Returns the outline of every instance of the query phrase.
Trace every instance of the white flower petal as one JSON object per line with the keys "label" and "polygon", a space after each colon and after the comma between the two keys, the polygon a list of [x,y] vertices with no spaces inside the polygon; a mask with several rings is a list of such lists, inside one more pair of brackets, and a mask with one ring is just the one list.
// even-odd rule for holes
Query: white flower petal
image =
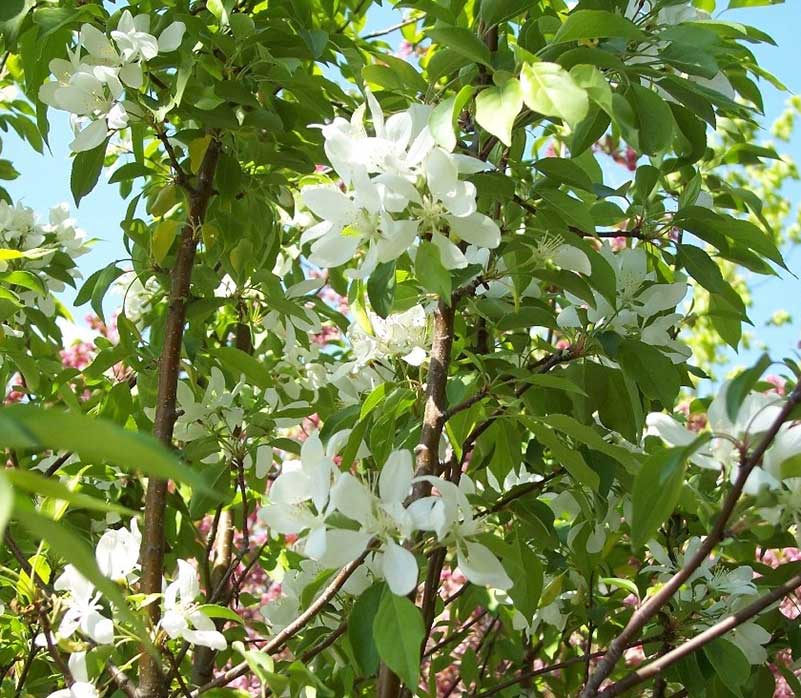
{"label": "white flower petal", "polygon": [[163,30],[158,39],[158,48],[159,52],[170,52],[176,50],[181,45],[186,28],[185,24],[179,20],[171,23],[168,27]]}
{"label": "white flower petal", "polygon": [[481,544],[467,541],[464,545],[465,551],[459,550],[458,555],[458,566],[467,579],[478,585],[504,590],[511,588],[513,583],[497,558],[487,547]]}
{"label": "white flower petal", "polygon": [[479,247],[494,249],[500,244],[501,234],[499,227],[493,220],[483,214],[477,212],[465,217],[446,216],[452,231],[464,240]]}
{"label": "white flower petal", "polygon": [[82,130],[78,134],[69,147],[74,152],[82,152],[91,150],[101,145],[105,140],[109,133],[105,119],[99,119],[91,123]]}
{"label": "white flower petal", "polygon": [[382,573],[391,591],[395,594],[401,596],[406,596],[416,587],[418,579],[418,567],[416,559],[412,553],[393,541],[387,541],[382,560]]}

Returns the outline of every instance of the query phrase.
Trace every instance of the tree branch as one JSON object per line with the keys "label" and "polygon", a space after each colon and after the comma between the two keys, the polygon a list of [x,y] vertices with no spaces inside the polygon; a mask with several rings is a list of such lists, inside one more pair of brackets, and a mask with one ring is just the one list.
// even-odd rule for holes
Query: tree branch
{"label": "tree branch", "polygon": [[[190,208],[188,220],[181,234],[168,300],[169,304],[162,350],[159,361],[156,412],[154,423],[154,435],[166,446],[171,447],[176,414],[176,395],[187,303],[198,240],[197,232],[204,220],[209,201],[213,192],[213,182],[221,147],[218,139],[213,139],[209,145],[200,168],[198,187],[190,191]],[[146,493],[141,552],[142,572],[139,591],[144,594],[159,594],[162,590],[163,564],[165,544],[164,535],[167,481],[149,477]],[[166,693],[159,661],[148,652],[143,652],[140,660],[139,671],[140,683],[139,692],[140,698],[158,698]],[[152,603],[146,608],[154,628],[160,617],[160,603]]]}
{"label": "tree branch", "polygon": [[801,401],[801,383],[799,383],[790,394],[778,415],[754,451],[743,459],[739,468],[737,479],[725,500],[713,529],[690,560],[648,600],[634,613],[625,627],[612,642],[581,693],[579,698],[593,698],[598,695],[599,686],[611,673],[622,655],[627,643],[636,637],[643,628],[673,596],[689,577],[700,567],[724,536],[728,522],[741,495],[750,474],[760,463],[765,452],[792,411]]}
{"label": "tree branch", "polygon": [[632,687],[658,676],[665,670],[677,662],[754,617],[785,596],[801,586],[801,575],[800,573],[748,606],[718,622],[701,633],[661,656],[646,666],[632,672],[622,680],[615,683],[599,693],[597,698],[612,698],[623,693]]}
{"label": "tree branch", "polygon": [[[293,637],[309,623],[328,603],[341,589],[350,577],[365,560],[372,548],[368,547],[358,558],[341,569],[320,595],[311,603],[307,609],[281,631],[271,638],[260,650],[266,654],[274,654],[283,648],[287,641]],[[211,689],[223,686],[251,671],[249,664],[244,661],[192,692],[191,696],[194,698]]]}

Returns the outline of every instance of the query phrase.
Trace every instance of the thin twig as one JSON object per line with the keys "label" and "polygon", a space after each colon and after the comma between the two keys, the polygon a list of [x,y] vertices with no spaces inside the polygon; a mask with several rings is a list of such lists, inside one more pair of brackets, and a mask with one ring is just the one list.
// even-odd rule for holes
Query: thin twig
{"label": "thin twig", "polygon": [[748,606],[728,616],[699,634],[659,657],[649,664],[632,672],[623,679],[613,684],[598,694],[598,698],[612,698],[625,692],[630,688],[660,675],[665,670],[677,662],[754,617],[785,596],[801,586],[801,575],[800,573]]}
{"label": "thin twig", "polygon": [[386,28],[369,33],[360,38],[364,40],[369,40],[381,37],[387,35],[404,28],[407,26],[414,24],[422,19],[419,17],[411,17]]}
{"label": "thin twig", "polygon": [[[310,605],[307,609],[281,631],[274,636],[261,648],[261,652],[268,655],[274,654],[283,648],[287,641],[293,637],[309,623],[329,602],[341,589],[350,577],[360,566],[372,550],[369,546],[356,560],[343,567],[315,600]],[[244,661],[194,691],[190,695],[194,698],[211,689],[224,686],[250,671],[250,665]]]}
{"label": "thin twig", "polygon": [[672,597],[676,592],[704,562],[724,536],[730,519],[751,473],[760,464],[764,454],[791,413],[801,401],[801,383],[799,383],[790,394],[776,418],[752,453],[742,458],[737,477],[723,504],[721,511],[712,530],[689,561],[665,583],[656,594],[646,601],[635,611],[624,629],[612,640],[606,653],[597,666],[581,693],[579,698],[594,698],[598,693],[601,683],[610,675],[623,653],[626,644],[633,639]]}

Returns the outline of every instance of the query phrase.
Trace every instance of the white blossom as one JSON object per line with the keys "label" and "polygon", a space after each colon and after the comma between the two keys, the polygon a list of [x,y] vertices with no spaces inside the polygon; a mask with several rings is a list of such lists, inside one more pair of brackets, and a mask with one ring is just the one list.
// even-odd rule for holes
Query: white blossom
{"label": "white blossom", "polygon": [[164,592],[164,610],[160,625],[171,639],[181,638],[191,644],[205,646],[218,651],[227,648],[227,640],[216,628],[213,621],[201,611],[194,600],[201,594],[196,570],[186,560],[178,560],[178,577],[167,586]]}

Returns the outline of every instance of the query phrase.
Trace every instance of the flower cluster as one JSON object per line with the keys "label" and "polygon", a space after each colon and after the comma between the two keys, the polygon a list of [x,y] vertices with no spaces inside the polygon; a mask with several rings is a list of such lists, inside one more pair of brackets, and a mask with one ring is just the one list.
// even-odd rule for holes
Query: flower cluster
{"label": "flower cluster", "polygon": [[[473,493],[473,483],[464,475],[458,485],[443,479],[429,476],[414,477],[411,452],[398,450],[392,452],[382,468],[375,488],[371,487],[350,472],[339,472],[333,460],[337,446],[347,441],[347,435],[337,434],[329,442],[327,451],[318,436],[311,436],[302,445],[300,461],[285,461],[282,473],[274,482],[269,492],[269,502],[260,512],[260,518],[278,534],[305,534],[301,552],[325,568],[338,568],[360,557],[371,543],[375,548],[367,565],[374,576],[384,579],[395,594],[406,595],[415,588],[418,578],[418,565],[414,554],[402,543],[411,541],[415,531],[434,532],[440,543],[455,545],[460,570],[473,583],[506,590],[512,583],[499,561],[488,548],[473,539],[482,531],[466,495]],[[407,506],[406,501],[414,484],[424,482],[432,485],[438,493],[419,498]]]}
{"label": "flower cluster", "polygon": [[347,333],[357,364],[364,365],[372,361],[381,361],[394,356],[399,356],[410,365],[420,366],[427,357],[427,314],[423,306],[417,305],[406,311],[391,314],[386,318],[381,318],[373,313],[369,314],[370,329],[369,333],[359,322],[354,322],[349,328]]}
{"label": "flower cluster", "polygon": [[110,134],[126,127],[131,115],[141,115],[140,109],[134,102],[124,99],[125,89],[139,90],[144,84],[143,65],[161,53],[174,51],[180,46],[186,27],[182,22],[173,22],[156,37],[150,33],[150,16],[143,14],[134,16],[127,10],[122,13],[116,29],[111,32],[111,40],[104,32],[89,24],[81,26],[78,45],[69,54],[69,59],[53,59],[49,66],[54,80],[46,82],[40,88],[39,97],[43,102],[53,107],[70,113],[76,136],[70,147],[75,152],[90,150],[102,144]]}
{"label": "flower cluster", "polygon": [[56,305],[52,294],[65,290],[64,275],[79,279],[80,275],[73,260],[88,251],[85,234],[70,215],[68,207],[65,203],[51,209],[48,223],[41,223],[32,209],[19,204],[12,205],[0,200],[0,284],[8,284],[9,297],[20,307],[33,307],[50,317],[54,316]]}
{"label": "flower cluster", "polygon": [[[74,640],[87,640],[96,645],[111,645],[115,640],[114,621],[104,614],[101,595],[90,582],[72,565],[67,565],[53,585],[54,591],[62,593],[59,606],[66,610],[50,642],[69,640],[74,648]],[[200,593],[197,572],[188,562],[179,559],[177,578],[164,589],[164,613],[160,623],[162,629],[172,639],[180,638],[191,644],[204,646],[219,650],[227,648],[225,637],[215,629],[214,623],[195,602]],[[116,583],[130,586],[136,583],[141,536],[134,518],[129,528],[107,529],[97,543],[95,552],[96,562],[101,573]],[[69,665],[75,681],[70,688],[51,693],[47,698],[96,698],[98,692],[89,679],[85,664],[86,650],[72,652]],[[46,646],[49,640],[41,633],[36,639],[37,646]],[[76,632],[80,633],[79,638],[74,637]]]}
{"label": "flower cluster", "polygon": [[[113,621],[102,614],[101,594],[97,593],[93,584],[88,580],[72,565],[67,565],[54,584],[54,590],[66,593],[62,600],[66,611],[56,632],[57,640],[71,638],[77,630],[97,644],[111,644],[114,639]],[[135,518],[131,523],[130,529],[109,529],[102,535],[97,544],[95,552],[97,564],[102,574],[119,583],[130,583],[135,580],[135,572],[138,568],[138,560],[141,541],[141,536]],[[42,647],[46,642],[43,635],[36,640]]]}
{"label": "flower cluster", "polygon": [[[325,267],[338,267],[363,253],[358,269],[350,273],[357,277],[365,277],[380,263],[387,263],[413,251],[419,236],[429,238],[439,251],[442,264],[448,269],[465,268],[468,262],[458,244],[460,240],[484,248],[494,249],[500,244],[500,230],[493,220],[477,211],[475,186],[459,176],[474,174],[488,168],[484,162],[468,156],[452,153],[437,145],[428,126],[430,107],[415,105],[386,119],[375,97],[367,90],[367,104],[357,109],[350,121],[340,117],[322,127],[326,154],[344,188],[334,183],[310,185],[301,190],[301,200],[320,221],[308,228],[301,237],[301,243],[311,242],[310,262]],[[369,105],[374,135],[368,135],[363,121]]]}
{"label": "flower cluster", "polygon": [[616,302],[614,306],[601,294],[594,290],[594,307],[583,308],[581,299],[569,293],[565,294],[570,304],[564,307],[557,317],[557,324],[564,329],[576,329],[585,327],[589,324],[598,329],[608,329],[624,336],[635,333],[642,342],[661,348],[676,364],[687,360],[691,353],[686,345],[675,339],[672,331],[683,316],[679,313],[673,312],[687,294],[688,286],[685,280],[681,279],[669,284],[655,282],[655,272],[649,272],[646,251],[642,246],[627,248],[615,253],[610,245],[605,243],[600,247],[600,253],[607,261],[616,275]]}
{"label": "flower cluster", "polygon": [[[698,447],[690,457],[691,462],[702,468],[728,471],[733,482],[736,477],[742,445],[754,445],[776,420],[785,402],[784,398],[774,393],[749,393],[738,408],[735,418],[731,419],[728,410],[728,394],[732,382],[726,382],[708,408],[708,427],[713,437],[708,444]],[[782,465],[801,451],[801,430],[797,423],[784,423],[761,459],[761,466],[752,471],[743,490],[749,494],[756,494],[763,488],[780,489],[783,478]],[[698,439],[699,434],[686,428],[671,416],[663,413],[652,413],[647,416],[648,433],[659,437],[671,446],[689,446]]]}

